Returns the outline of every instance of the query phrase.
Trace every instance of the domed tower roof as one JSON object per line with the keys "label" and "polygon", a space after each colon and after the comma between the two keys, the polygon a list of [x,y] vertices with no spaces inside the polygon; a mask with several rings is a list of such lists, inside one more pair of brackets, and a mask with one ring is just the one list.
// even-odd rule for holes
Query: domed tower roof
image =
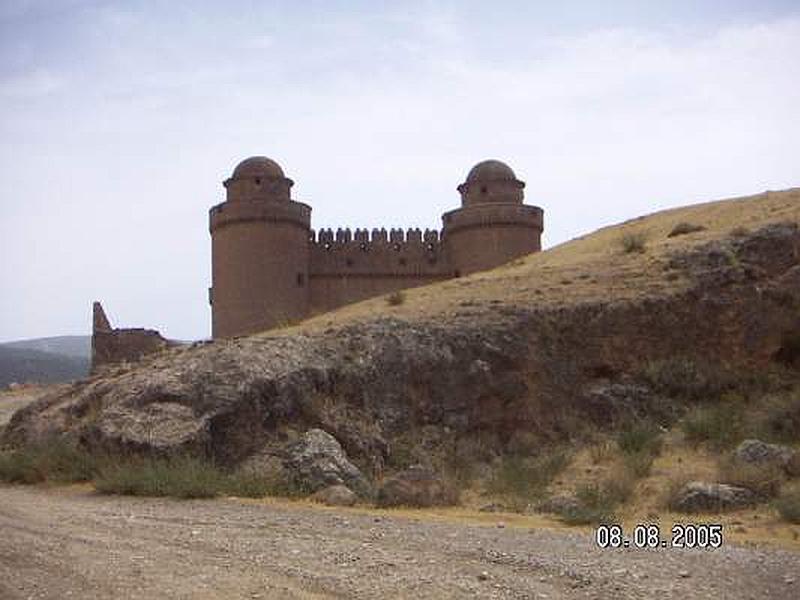
{"label": "domed tower roof", "polygon": [[494,181],[515,181],[516,177],[514,172],[508,165],[503,162],[498,160],[490,159],[478,163],[471,169],[467,176],[466,181],[470,183]]}
{"label": "domed tower roof", "polygon": [[262,156],[253,156],[242,161],[236,166],[230,178],[224,181],[228,201],[258,200],[263,201],[282,202],[291,200],[290,191],[294,181],[286,177],[280,165],[272,159]]}
{"label": "domed tower roof", "polygon": [[231,177],[233,179],[248,177],[281,178],[285,177],[283,170],[274,160],[263,156],[254,156],[241,161],[235,168]]}
{"label": "domed tower roof", "polygon": [[523,191],[525,183],[517,179],[513,170],[502,161],[492,159],[479,162],[470,170],[464,183],[460,184],[457,188],[462,197],[462,206],[466,207],[471,205],[497,203],[510,203],[521,204],[523,200]]}

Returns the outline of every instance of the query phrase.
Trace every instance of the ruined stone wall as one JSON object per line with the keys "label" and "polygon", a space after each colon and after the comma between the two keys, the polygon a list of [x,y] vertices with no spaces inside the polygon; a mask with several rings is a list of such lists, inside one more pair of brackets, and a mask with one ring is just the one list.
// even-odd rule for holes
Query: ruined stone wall
{"label": "ruined stone wall", "polygon": [[309,284],[311,312],[323,312],[350,303],[397,290],[424,285],[452,277],[453,272],[437,230],[431,230],[373,229],[371,233],[365,229],[339,229],[335,232],[330,229],[323,229],[316,235],[312,232],[309,243],[310,249]]}
{"label": "ruined stone wall", "polygon": [[118,329],[112,328],[100,303],[94,301],[93,308],[93,327],[91,345],[91,372],[95,373],[104,366],[124,362],[133,362],[148,354],[154,353],[175,344],[162,337],[158,331],[144,328],[130,328]]}
{"label": "ruined stone wall", "polygon": [[159,332],[155,330],[140,328],[131,328],[127,329],[116,329],[106,332],[96,332],[92,337],[92,372],[96,372],[98,368],[106,365],[123,362],[134,362],[147,355],[169,347],[170,342],[161,336]]}

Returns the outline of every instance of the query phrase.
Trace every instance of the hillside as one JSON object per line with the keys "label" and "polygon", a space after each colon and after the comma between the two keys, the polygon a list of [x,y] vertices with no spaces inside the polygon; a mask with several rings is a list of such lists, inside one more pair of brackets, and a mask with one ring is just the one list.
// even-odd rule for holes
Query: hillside
{"label": "hillside", "polygon": [[59,383],[79,379],[87,376],[89,369],[89,358],[85,356],[77,356],[60,354],[4,344],[0,346],[0,389],[12,383]]}
{"label": "hillside", "polygon": [[89,359],[91,352],[91,336],[82,336],[73,335],[69,336],[59,336],[28,339],[2,343],[0,347],[20,349],[27,349],[79,358]]}
{"label": "hillside", "polygon": [[[800,188],[658,212],[607,228],[492,271],[355,304],[290,327],[239,339],[199,343],[152,356],[133,366],[122,366],[53,393],[15,414],[4,435],[5,444],[20,447],[55,434],[90,450],[202,455],[224,466],[288,480],[308,492],[320,488],[320,470],[307,464],[318,451],[335,456],[342,471],[323,470],[323,483],[341,479],[365,498],[386,501],[387,495],[424,482],[437,502],[454,501],[445,488],[458,488],[463,504],[527,512],[549,500],[579,508],[546,508],[578,522],[607,518],[610,512],[632,519],[659,513],[688,474],[709,482],[741,482],[762,523],[768,510],[760,494],[795,493],[794,471],[772,473],[773,480],[753,482],[753,472],[720,463],[744,439],[755,437],[778,445],[787,458],[800,443]],[[793,544],[791,528],[781,534]],[[408,467],[421,464],[427,475]]]}

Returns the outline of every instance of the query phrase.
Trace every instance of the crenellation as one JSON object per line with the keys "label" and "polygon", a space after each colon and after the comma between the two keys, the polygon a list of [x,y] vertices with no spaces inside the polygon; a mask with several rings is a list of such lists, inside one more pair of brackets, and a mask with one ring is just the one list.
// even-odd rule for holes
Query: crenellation
{"label": "crenellation", "polygon": [[293,181],[287,178],[278,164],[264,156],[244,160],[225,183],[227,201],[210,209],[213,284],[208,296],[213,300],[213,337],[229,337],[267,329],[278,323],[392,291],[439,281],[495,266],[539,249],[542,229],[542,209],[523,204],[524,182],[518,181],[510,167],[498,161],[484,161],[473,168],[458,189],[462,199],[462,207],[442,215],[443,228],[351,228],[346,227],[310,229],[311,206],[290,199]]}

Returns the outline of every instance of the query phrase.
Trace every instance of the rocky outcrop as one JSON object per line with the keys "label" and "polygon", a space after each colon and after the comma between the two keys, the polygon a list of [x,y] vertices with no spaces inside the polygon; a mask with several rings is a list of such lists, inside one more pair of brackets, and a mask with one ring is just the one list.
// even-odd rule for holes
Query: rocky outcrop
{"label": "rocky outcrop", "polygon": [[734,460],[744,463],[767,466],[773,465],[779,467],[790,475],[800,474],[792,472],[797,468],[798,459],[798,452],[790,447],[766,443],[760,440],[753,439],[749,439],[742,442],[735,450],[733,454]]}
{"label": "rocky outcrop", "polygon": [[305,433],[300,440],[288,446],[285,451],[284,466],[294,488],[315,492],[331,486],[345,486],[355,491],[359,496],[366,497],[370,495],[370,486],[363,474],[348,458],[338,441],[328,433],[320,429],[312,429]]}
{"label": "rocky outcrop", "polygon": [[[394,439],[424,428],[432,444],[466,438],[479,431],[484,444],[498,453],[521,435],[547,442],[574,436],[576,427],[606,425],[659,399],[635,380],[650,363],[678,355],[697,362],[712,358],[736,373],[763,368],[776,360],[792,365],[800,304],[800,236],[794,223],[768,227],[740,238],[713,242],[672,254],[661,265],[689,284],[671,287],[665,284],[634,298],[616,300],[608,293],[581,302],[511,305],[502,301],[437,315],[404,319],[383,317],[321,330],[266,334],[174,348],[58,390],[14,414],[2,442],[16,446],[54,435],[68,437],[91,449],[162,454],[189,452],[209,456],[222,465],[238,465],[268,447],[279,448],[314,428],[330,433],[367,480],[383,477]],[[364,489],[358,477],[327,478],[325,468],[319,470],[319,486],[342,483],[361,495]],[[307,469],[303,458],[295,468]]]}
{"label": "rocky outcrop", "polygon": [[457,501],[457,496],[435,472],[419,465],[414,465],[385,480],[378,491],[377,501],[380,506],[392,507],[397,506],[423,507],[438,506],[452,504]]}
{"label": "rocky outcrop", "polygon": [[718,512],[742,508],[754,505],[757,500],[756,494],[750,490],[742,487],[724,484],[694,481],[688,483],[678,491],[670,506],[674,510],[687,513]]}
{"label": "rocky outcrop", "polygon": [[540,512],[551,513],[560,515],[577,512],[582,506],[580,501],[574,495],[560,494],[546,499],[536,506],[536,510]]}
{"label": "rocky outcrop", "polygon": [[357,500],[357,495],[344,485],[333,485],[324,488],[318,491],[311,496],[312,500],[331,506],[351,506],[355,504]]}

